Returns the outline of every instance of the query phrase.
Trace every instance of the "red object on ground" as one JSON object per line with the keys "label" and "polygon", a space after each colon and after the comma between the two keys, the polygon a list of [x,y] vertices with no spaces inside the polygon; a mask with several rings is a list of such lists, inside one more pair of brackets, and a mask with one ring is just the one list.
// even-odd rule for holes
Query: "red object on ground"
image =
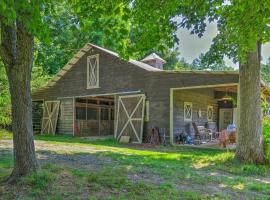
{"label": "red object on ground", "polygon": [[77,121],[77,124],[75,121],[74,126],[75,132],[75,136],[79,136],[80,134],[80,125]]}
{"label": "red object on ground", "polygon": [[219,144],[223,146],[225,149],[228,143],[229,145],[229,132],[227,130],[223,130],[219,135]]}

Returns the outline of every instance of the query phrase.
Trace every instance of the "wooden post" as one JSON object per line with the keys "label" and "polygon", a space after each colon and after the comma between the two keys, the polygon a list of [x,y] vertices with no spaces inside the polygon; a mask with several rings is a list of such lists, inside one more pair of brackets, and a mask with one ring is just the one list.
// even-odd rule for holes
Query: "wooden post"
{"label": "wooden post", "polygon": [[[237,87],[237,113],[236,124],[237,130],[239,128],[240,116],[240,84],[238,84]],[[237,135],[238,135],[236,131],[236,142],[237,140]]]}
{"label": "wooden post", "polygon": [[173,88],[170,88],[170,143],[173,144],[173,90],[174,92]]}

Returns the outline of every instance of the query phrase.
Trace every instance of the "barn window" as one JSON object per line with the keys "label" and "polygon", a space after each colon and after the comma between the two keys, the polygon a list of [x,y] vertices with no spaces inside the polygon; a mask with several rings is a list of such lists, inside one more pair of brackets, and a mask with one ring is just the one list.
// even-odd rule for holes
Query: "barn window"
{"label": "barn window", "polygon": [[213,121],[213,106],[207,106],[207,120],[209,121]]}
{"label": "barn window", "polygon": [[96,55],[92,55],[87,57],[87,89],[96,88],[100,87],[99,86],[99,56],[97,53]]}
{"label": "barn window", "polygon": [[184,102],[184,121],[192,121],[192,103],[190,102]]}
{"label": "barn window", "polygon": [[109,120],[109,109],[105,108],[101,108],[100,113],[100,120]]}
{"label": "barn window", "polygon": [[114,121],[114,109],[111,109],[111,117],[110,115],[112,121],[113,119]]}
{"label": "barn window", "polygon": [[86,109],[83,107],[76,107],[76,119],[79,120],[86,120]]}
{"label": "barn window", "polygon": [[98,117],[97,113],[99,112],[97,112],[97,108],[88,107],[87,110],[87,120],[97,120],[97,115]]}

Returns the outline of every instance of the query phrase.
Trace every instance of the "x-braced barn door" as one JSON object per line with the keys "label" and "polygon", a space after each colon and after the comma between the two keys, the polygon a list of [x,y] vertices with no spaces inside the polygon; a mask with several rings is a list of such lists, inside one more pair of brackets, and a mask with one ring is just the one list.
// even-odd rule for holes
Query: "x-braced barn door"
{"label": "x-braced barn door", "polygon": [[44,106],[42,122],[42,125],[41,134],[55,134],[58,117],[60,101],[45,101]]}
{"label": "x-braced barn door", "polygon": [[121,136],[130,136],[130,141],[134,143],[142,143],[143,129],[144,116],[145,104],[145,95],[143,94],[140,94],[136,95],[119,96],[118,100],[116,128],[116,135],[118,140]]}

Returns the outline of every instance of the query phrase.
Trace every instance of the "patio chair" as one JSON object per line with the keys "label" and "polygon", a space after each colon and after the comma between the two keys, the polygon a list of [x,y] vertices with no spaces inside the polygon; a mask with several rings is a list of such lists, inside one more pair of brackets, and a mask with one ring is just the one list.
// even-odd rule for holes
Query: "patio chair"
{"label": "patio chair", "polygon": [[206,126],[211,135],[211,140],[214,139],[218,139],[219,137],[220,132],[218,132],[217,126],[216,122],[207,122],[207,126]]}
{"label": "patio chair", "polygon": [[194,122],[192,122],[193,127],[195,132],[194,139],[194,144],[200,144],[203,142],[201,141],[206,141],[208,139],[209,141],[209,135],[210,137],[209,131],[203,126],[196,126],[198,125]]}

